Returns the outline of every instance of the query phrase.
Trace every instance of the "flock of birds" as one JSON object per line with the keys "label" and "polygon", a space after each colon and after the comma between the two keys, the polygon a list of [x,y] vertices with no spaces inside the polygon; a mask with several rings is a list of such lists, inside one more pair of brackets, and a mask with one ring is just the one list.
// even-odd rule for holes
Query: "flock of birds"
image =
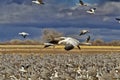
{"label": "flock of birds", "polygon": [[[85,12],[92,14],[96,14],[95,13],[96,8],[90,8],[90,9]],[[36,4],[40,4],[44,5],[44,4],[43,0],[33,0],[32,2]],[[85,3],[81,0],[79,0],[79,5],[82,6],[89,6],[87,4],[83,4]]]}
{"label": "flock of birds", "polygon": [[[33,0],[32,2],[36,4],[40,4],[39,5],[41,4],[43,5],[46,4],[42,1],[44,0]],[[94,7],[95,8],[90,8],[89,10],[85,11],[90,14],[95,14],[96,8]],[[84,6],[89,6],[82,1],[83,0],[79,0],[79,4],[77,5]],[[120,18],[115,18],[119,23],[120,23]]]}
{"label": "flock of birds", "polygon": [[[73,49],[74,47],[78,47],[78,49],[80,49],[80,45],[91,45],[90,41],[89,43],[90,39],[90,34],[85,41],[86,42],[81,42],[78,40],[74,38],[70,37],[61,37],[53,38],[50,40],[44,43],[44,48],[46,48],[50,46],[60,45],[61,44],[65,45],[64,49],[68,51]],[[25,38],[30,35],[28,34],[30,33],[22,32],[18,34],[20,35],[24,38]],[[79,35],[82,36],[80,35],[84,35],[90,32],[87,30],[81,30]]]}
{"label": "flock of birds", "polygon": [[[47,54],[43,56],[35,54],[32,54],[27,56],[23,56],[18,54],[4,54],[0,55],[0,80],[120,80],[120,54],[108,53],[110,54],[92,54],[94,55],[88,54],[84,54],[80,53],[82,54],[57,54],[51,55],[53,54]],[[77,47],[79,50],[81,44],[87,45],[91,45],[90,40],[90,36],[88,36],[85,42],[81,42],[78,40],[74,38],[70,37],[61,37],[53,38],[53,39],[49,41],[44,43],[44,48],[46,48],[50,46],[53,46],[61,44],[65,45],[64,49],[68,51],[74,49],[72,48]],[[30,35],[30,34],[26,32],[22,32],[18,34],[24,38],[25,38]],[[85,35],[86,34],[90,32],[87,30],[81,30],[79,36]],[[91,8],[90,10],[86,11],[86,12],[91,14],[95,14],[95,12],[96,8]],[[32,1],[33,3],[40,4],[46,4],[41,0],[35,0],[37,1]],[[79,0],[80,5],[83,6],[88,6],[81,0]],[[116,18],[116,21],[117,19],[120,24],[120,18]]]}
{"label": "flock of birds", "polygon": [[0,80],[120,80],[120,54],[118,53],[98,54],[94,54],[92,55],[88,53],[89,54],[84,54],[80,53],[82,54],[47,54],[43,56],[42,56],[39,54],[30,54],[26,56],[21,55],[17,54],[4,54],[0,55]]}
{"label": "flock of birds", "polygon": [[[44,43],[45,47],[45,48],[50,46],[54,46],[56,44],[64,44],[65,46],[64,50],[65,49],[66,50],[70,50],[74,48],[76,46],[80,49],[79,45],[81,44],[90,45],[92,44],[90,42],[89,44],[90,37],[89,35],[86,41],[87,42],[81,43],[76,39],[69,37],[62,37],[56,38],[46,43]],[[95,12],[96,8],[91,8],[85,12],[87,12],[87,13],[91,14],[95,14]],[[32,2],[36,4],[43,4],[41,5],[46,4],[42,1],[44,0],[33,0]],[[82,1],[82,0],[79,0],[79,5],[82,6],[89,6]],[[25,38],[27,38],[25,37],[29,35],[29,34],[25,32],[20,33],[18,34],[21,35]],[[88,30],[83,30],[82,32],[81,30],[80,36],[89,32]],[[115,18],[119,23],[120,23],[120,18]]]}

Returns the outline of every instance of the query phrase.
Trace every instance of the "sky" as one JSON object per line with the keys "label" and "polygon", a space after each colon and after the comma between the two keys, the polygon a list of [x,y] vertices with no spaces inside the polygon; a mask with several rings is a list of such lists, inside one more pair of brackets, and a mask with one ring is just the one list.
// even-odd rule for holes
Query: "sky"
{"label": "sky", "polygon": [[[23,39],[17,34],[20,32],[27,32],[31,35],[27,39],[40,40],[42,33],[43,30],[47,28],[56,30],[65,34],[65,36],[74,36],[79,35],[80,30],[86,29],[90,31],[89,35],[91,35],[91,38],[94,39],[102,39],[105,41],[120,40],[120,23],[119,23],[114,19],[116,18],[120,18],[120,0],[83,0],[84,3],[89,5],[87,7],[85,6],[78,6],[79,2],[79,0],[44,0],[42,1],[46,4],[42,5],[38,5],[31,2],[31,0],[0,0],[0,42],[3,41],[8,41],[12,39]],[[96,8],[96,13],[94,14],[90,14],[86,13],[86,11],[94,7]]]}

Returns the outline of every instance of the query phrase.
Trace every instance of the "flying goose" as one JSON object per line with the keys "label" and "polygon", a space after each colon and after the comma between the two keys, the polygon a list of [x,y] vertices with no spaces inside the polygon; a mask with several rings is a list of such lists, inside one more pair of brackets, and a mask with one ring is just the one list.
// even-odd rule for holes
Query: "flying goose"
{"label": "flying goose", "polygon": [[86,12],[90,14],[95,14],[95,12],[96,8],[92,8],[86,11]]}
{"label": "flying goose", "polygon": [[31,2],[38,4],[44,4],[42,0],[35,0],[34,2],[34,0]]}
{"label": "flying goose", "polygon": [[22,32],[18,34],[24,37],[22,38],[27,38],[25,37],[29,35],[29,33],[23,32]]}
{"label": "flying goose", "polygon": [[119,23],[120,23],[120,18],[115,18]]}
{"label": "flying goose", "polygon": [[58,44],[59,41],[65,39],[65,37],[61,37],[57,38],[53,38],[47,42],[45,43],[44,44],[44,48],[46,48],[50,46],[54,46],[54,45]]}
{"label": "flying goose", "polygon": [[57,43],[60,44],[64,44],[65,45],[64,49],[68,51],[73,49],[73,48],[77,46],[78,49],[80,49],[80,46],[79,45],[83,44],[88,45],[92,43],[88,43],[86,42],[82,43],[78,40],[70,37],[66,37],[64,40],[61,40]]}
{"label": "flying goose", "polygon": [[82,6],[87,6],[87,4],[83,4],[85,3],[81,0],[79,0],[79,4]]}
{"label": "flying goose", "polygon": [[80,34],[80,36],[85,34],[90,32],[87,30],[81,30],[79,36]]}

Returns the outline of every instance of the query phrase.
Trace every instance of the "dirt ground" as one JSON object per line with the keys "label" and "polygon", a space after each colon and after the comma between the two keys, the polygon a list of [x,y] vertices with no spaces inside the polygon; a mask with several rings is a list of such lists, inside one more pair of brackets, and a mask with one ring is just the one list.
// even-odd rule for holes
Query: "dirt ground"
{"label": "dirt ground", "polygon": [[43,54],[48,53],[56,53],[54,54],[63,53],[80,53],[78,54],[83,53],[108,53],[119,52],[120,54],[120,46],[79,46],[81,47],[80,51],[78,48],[74,48],[73,50],[67,51],[64,50],[64,46],[62,45],[58,46],[58,45],[54,47],[53,46],[46,48],[42,48],[45,46],[43,45],[0,45],[0,53],[23,53],[21,54],[26,53],[26,54],[29,53],[42,53],[40,54],[45,53]]}

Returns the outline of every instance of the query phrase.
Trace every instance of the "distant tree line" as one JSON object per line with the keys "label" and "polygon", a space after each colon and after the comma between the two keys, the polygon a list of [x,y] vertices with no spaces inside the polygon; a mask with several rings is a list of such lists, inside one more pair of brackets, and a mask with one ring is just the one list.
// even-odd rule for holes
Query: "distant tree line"
{"label": "distant tree line", "polygon": [[[42,32],[41,40],[37,40],[25,39],[26,40],[13,39],[9,41],[4,42],[0,42],[0,45],[39,45],[43,44],[43,43],[51,40],[57,37],[65,36],[63,35],[64,34],[53,29],[44,29]],[[89,41],[91,42],[93,46],[120,46],[120,40],[114,40],[109,42],[105,42],[105,41],[101,39],[97,39],[93,41]]]}

